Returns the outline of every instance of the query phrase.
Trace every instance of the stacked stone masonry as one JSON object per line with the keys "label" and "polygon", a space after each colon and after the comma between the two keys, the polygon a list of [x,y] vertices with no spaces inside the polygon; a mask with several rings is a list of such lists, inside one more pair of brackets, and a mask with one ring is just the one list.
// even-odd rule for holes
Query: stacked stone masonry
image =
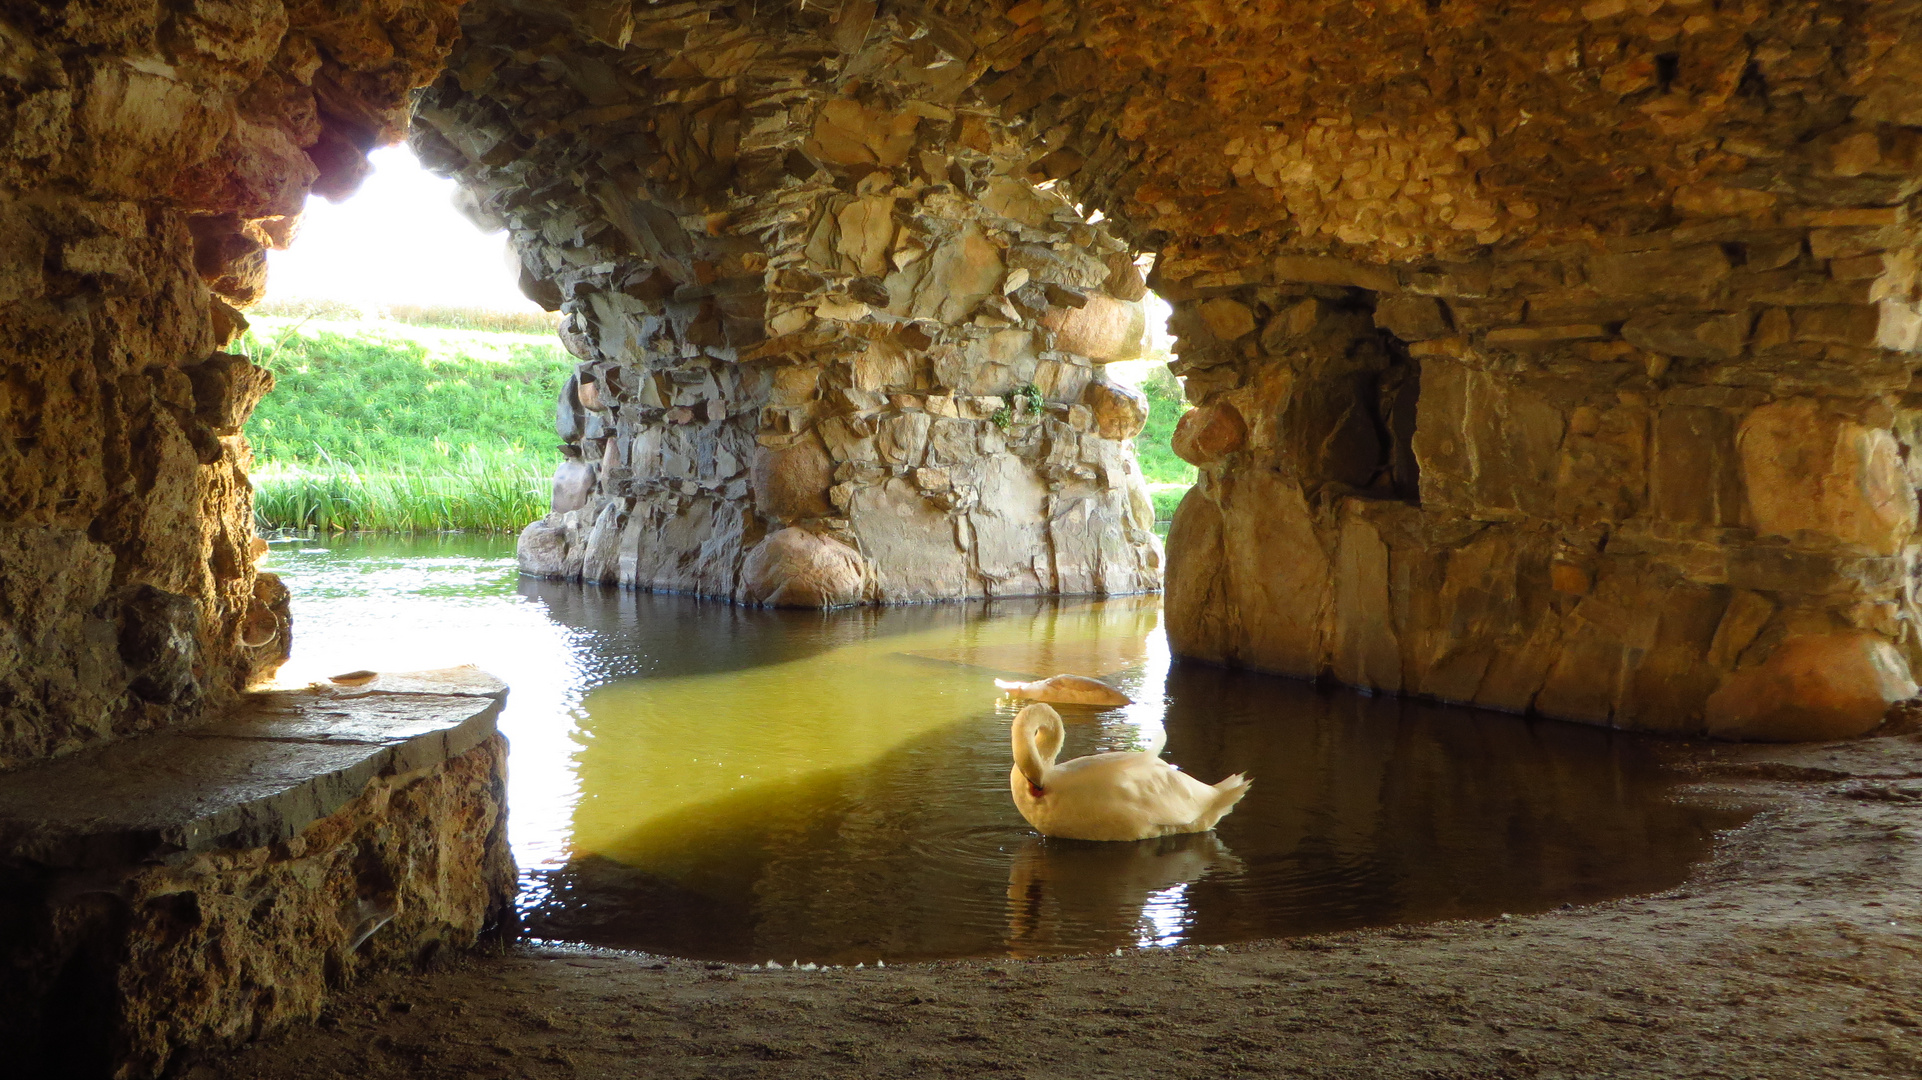
{"label": "stacked stone masonry", "polygon": [[[273,379],[232,348],[263,285],[266,249],[290,242],[309,190],[344,198],[366,172],[365,150],[400,138],[409,123],[410,91],[435,76],[456,33],[456,4],[425,0],[115,3],[53,0],[0,5],[0,803],[0,879],[0,1020],[12,1075],[144,1077],[183,1071],[197,1046],[246,1038],[317,1012],[325,996],[370,964],[418,963],[438,948],[464,948],[503,914],[514,883],[502,826],[504,746],[492,733],[493,701],[460,713],[485,720],[462,745],[425,732],[417,715],[403,732],[337,731],[357,709],[323,710],[306,735],[248,735],[226,724],[246,687],[271,675],[289,655],[288,590],[254,565],[267,546],[254,535],[244,422]],[[204,832],[208,807],[221,811],[224,828]],[[158,818],[117,817],[136,803]]]}
{"label": "stacked stone masonry", "polygon": [[282,4],[278,2],[105,4],[77,2],[9,4],[0,15],[0,388],[0,769],[204,717],[279,665],[288,653],[287,593],[271,575],[257,575],[243,422],[273,379],[245,358],[226,352],[246,323],[236,310],[260,297],[267,249],[289,243],[309,189],[342,198],[366,170],[364,151],[405,131],[409,88],[433,77],[456,31],[454,3]]}
{"label": "stacked stone masonry", "polygon": [[[532,293],[569,311],[567,337],[584,363],[559,419],[576,457],[557,479],[557,514],[526,535],[523,563],[536,571],[775,602],[832,603],[1149,583],[1127,466],[1116,476],[1086,428],[1109,392],[1090,376],[1086,412],[1073,409],[1086,353],[1063,347],[1064,288],[1076,315],[1134,297],[1126,256],[1154,252],[1156,287],[1178,306],[1179,370],[1196,405],[1181,444],[1205,474],[1169,539],[1170,635],[1182,655],[1592,722],[1753,738],[1859,734],[1915,687],[1910,388],[1919,333],[1910,202],[1922,145],[1921,4],[1702,0],[1503,4],[1418,0],[1369,4],[847,3],[736,8],[707,4],[476,4],[450,72],[423,101],[417,147],[467,184],[475,215],[514,227]],[[1030,349],[1051,416],[1010,441],[980,422],[1026,371]],[[1101,516],[1098,553],[1062,553],[1064,503]],[[1013,213],[1008,199],[1047,201],[1023,180],[1061,197],[1053,214]],[[1081,452],[1056,447],[1063,420]]]}
{"label": "stacked stone masonry", "polygon": [[284,592],[253,571],[241,422],[270,380],[227,349],[309,190],[342,197],[418,104],[417,146],[467,185],[475,216],[513,227],[531,290],[562,309],[581,369],[558,417],[570,452],[555,518],[528,538],[536,569],[763,602],[812,603],[1151,588],[1161,573],[1125,443],[1140,406],[1098,374],[1134,340],[1135,253],[1157,256],[1156,284],[1174,302],[1205,478],[1172,542],[1171,630],[1183,654],[1590,721],[1736,734],[1841,733],[1873,722],[1873,699],[1906,694],[1918,646],[1911,586],[1915,246],[1910,214],[1922,137],[1919,5],[1905,0],[1642,0],[1143,5],[1057,0],[752,5],[492,2],[473,5],[459,46],[456,4],[29,5],[8,9],[0,134],[0,348],[8,358],[0,477],[0,763],[15,764],[201,716],[278,662],[287,645]]}
{"label": "stacked stone masonry", "polygon": [[[1368,31],[1396,47],[1342,53],[1373,69],[1249,83],[1259,122],[1210,132],[1222,172],[1185,186],[1150,168],[1115,217],[1168,229],[1152,284],[1177,305],[1178,370],[1194,403],[1176,445],[1204,473],[1169,535],[1169,629],[1179,654],[1375,688],[1630,728],[1751,738],[1847,737],[1877,727],[1889,702],[1915,694],[1918,435],[1915,195],[1922,88],[1914,84],[1918,5],[1607,2],[1505,6],[1502,19],[1468,20],[1468,5],[1381,5]],[[1341,27],[1340,5],[1306,4],[1275,23],[1241,19],[1240,34],[1298,31],[1302,51]],[[1208,202],[1233,218],[1211,238],[1180,227]],[[1166,126],[1174,94],[1131,98]],[[1207,73],[1209,87],[1246,53]]]}
{"label": "stacked stone masonry", "polygon": [[[233,349],[272,248],[291,242],[306,194],[350,195],[373,146],[403,138],[462,185],[473,217],[512,229],[528,292],[566,315],[563,338],[581,363],[556,415],[565,450],[553,515],[522,538],[532,570],[766,603],[805,605],[1155,588],[1163,571],[1129,444],[1143,404],[1100,374],[1136,346],[1145,283],[1171,301],[1190,412],[1176,442],[1202,475],[1173,522],[1166,568],[1170,643],[1183,656],[1622,727],[1757,739],[1860,735],[1916,689],[1922,343],[1916,201],[1922,175],[1922,0],[1173,0],[643,2],[635,0],[201,0],[36,0],[0,10],[0,771],[204,722],[288,655],[287,592],[255,566],[243,422],[272,379]],[[242,993],[238,966],[205,972],[221,1006],[186,1042],[287,1014]],[[498,815],[479,795],[497,760],[447,765],[451,802]],[[365,810],[416,838],[426,816],[376,796]]]}
{"label": "stacked stone masonry", "polygon": [[1151,503],[1130,446],[1147,415],[1139,395],[1104,378],[1100,364],[1139,355],[1145,286],[1126,246],[1078,213],[1064,184],[1055,191],[1027,176],[1027,132],[966,95],[966,68],[929,64],[959,26],[857,3],[768,9],[750,26],[733,4],[636,5],[613,24],[600,20],[619,5],[578,7],[575,20],[543,21],[521,4],[470,7],[449,70],[418,105],[414,145],[428,163],[462,180],[466,206],[480,224],[511,229],[529,295],[566,313],[562,338],[581,361],[558,406],[563,452],[552,515],[522,536],[521,566],[532,573],[792,606],[1156,589],[1161,578]]}

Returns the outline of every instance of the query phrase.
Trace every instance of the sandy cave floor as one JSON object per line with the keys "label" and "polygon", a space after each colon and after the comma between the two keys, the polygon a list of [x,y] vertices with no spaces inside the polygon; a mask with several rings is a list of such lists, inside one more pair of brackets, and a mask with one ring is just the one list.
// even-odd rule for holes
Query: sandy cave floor
{"label": "sandy cave floor", "polygon": [[379,975],[333,1001],[318,1023],[290,1029],[186,1070],[192,1080],[322,1080],[334,1077],[914,1077],[993,1074],[1038,1077],[1218,1075],[1462,1078],[1527,1077],[1922,1077],[1922,734],[1822,747],[1693,749],[1679,766],[1693,772],[1692,794],[1763,807],[1684,887],[1669,893],[1514,919],[1393,928],[1230,947],[1063,959],[955,962],[861,970],[767,972],[693,961],[519,947],[504,955],[470,957],[436,973]]}

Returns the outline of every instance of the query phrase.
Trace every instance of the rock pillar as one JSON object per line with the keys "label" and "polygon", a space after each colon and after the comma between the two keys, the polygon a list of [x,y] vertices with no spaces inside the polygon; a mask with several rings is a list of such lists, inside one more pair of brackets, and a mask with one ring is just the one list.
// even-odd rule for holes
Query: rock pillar
{"label": "rock pillar", "polygon": [[1145,402],[1102,376],[1101,364],[1138,355],[1144,285],[1125,246],[1079,213],[1067,189],[1031,181],[1034,134],[960,98],[971,77],[939,58],[959,49],[947,24],[878,17],[871,2],[763,13],[750,34],[721,3],[549,18],[497,3],[470,8],[448,74],[418,103],[415,145],[429,165],[460,179],[475,218],[511,229],[529,295],[566,312],[561,336],[580,361],[557,411],[565,458],[555,478],[554,512],[522,535],[522,568],[533,573],[779,605],[816,606],[1055,593],[1129,593],[1157,588],[1161,576],[1151,508],[1129,441],[1145,419]]}
{"label": "rock pillar", "polygon": [[376,5],[346,13],[315,5],[288,12],[279,3],[119,6],[79,1],[57,5],[9,5],[0,24],[0,260],[0,769],[201,718],[287,657],[287,593],[271,575],[258,575],[243,424],[272,377],[231,350],[245,323],[236,309],[259,299],[268,248],[289,241],[310,188],[338,197],[352,191],[366,167],[362,152],[405,128],[408,88],[434,73],[454,31],[454,4]]}
{"label": "rock pillar", "polygon": [[1378,689],[1633,728],[1757,738],[1848,737],[1876,727],[1889,703],[1917,692],[1910,672],[1922,655],[1912,594],[1922,422],[1912,391],[1922,317],[1914,302],[1914,229],[1900,207],[1783,208],[1764,220],[1722,219],[1585,247],[1427,266],[1372,265],[1330,256],[1267,259],[1245,284],[1197,287],[1209,260],[1166,259],[1158,281],[1180,301],[1181,370],[1196,408],[1183,419],[1176,449],[1202,469],[1202,482],[1181,505],[1170,538],[1170,638],[1182,654]]}

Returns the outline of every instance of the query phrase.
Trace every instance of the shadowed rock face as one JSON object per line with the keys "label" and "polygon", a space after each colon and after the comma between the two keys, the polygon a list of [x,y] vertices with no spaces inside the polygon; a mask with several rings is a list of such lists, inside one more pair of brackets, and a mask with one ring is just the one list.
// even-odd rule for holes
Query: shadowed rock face
{"label": "shadowed rock face", "polygon": [[245,325],[235,308],[259,298],[267,248],[288,242],[309,189],[344,197],[366,169],[362,152],[405,131],[408,88],[432,77],[455,33],[455,3],[296,6],[258,0],[236,4],[10,5],[0,25],[0,299],[0,768],[196,718],[286,657],[286,590],[255,572],[244,421],[272,377],[225,349]]}
{"label": "shadowed rock face", "polygon": [[1915,535],[1915,235],[1908,213],[1922,140],[1922,6],[1905,0],[1273,3],[682,4],[476,3],[459,47],[454,3],[283,4],[71,5],[8,12],[0,87],[0,767],[193,718],[275,664],[286,646],[282,593],[252,572],[241,423],[268,381],[223,351],[260,288],[264,248],[289,240],[305,192],[350,193],[372,145],[400,138],[418,85],[421,151],[467,185],[474,214],[514,228],[530,292],[569,312],[565,336],[582,365],[558,421],[572,453],[533,548],[559,560],[538,570],[764,601],[838,602],[1153,587],[1160,573],[1125,443],[1132,416],[1098,376],[1136,337],[1134,253],[1156,254],[1152,285],[1176,305],[1181,375],[1204,414],[1183,436],[1204,476],[1174,525],[1167,572],[1173,644],[1189,656],[1621,726],[1786,737],[1856,731],[1874,707],[1805,658],[1847,655],[1885,697],[1907,693],[1919,644],[1908,582]]}

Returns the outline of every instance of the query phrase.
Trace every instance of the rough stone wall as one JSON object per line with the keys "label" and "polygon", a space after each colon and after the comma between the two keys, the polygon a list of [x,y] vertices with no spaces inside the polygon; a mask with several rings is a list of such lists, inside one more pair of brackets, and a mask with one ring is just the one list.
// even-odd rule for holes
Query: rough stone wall
{"label": "rough stone wall", "polygon": [[[1156,285],[1181,306],[1181,366],[1200,411],[1183,438],[1206,472],[1172,538],[1171,633],[1183,654],[1593,721],[1732,734],[1847,734],[1913,688],[1917,307],[1911,206],[1922,144],[1922,3],[1836,0],[1396,0],[1235,4],[961,0],[925,5],[502,3],[480,11],[456,69],[423,102],[422,150],[471,186],[477,215],[515,227],[533,290],[565,308],[582,369],[559,423],[582,458],[562,473],[560,515],[529,536],[532,564],[586,577],[787,603],[1149,587],[1159,572],[1121,437],[1139,410],[1095,375],[1137,285],[1116,242],[1158,254]],[[305,191],[350,192],[369,147],[404,129],[408,88],[431,78],[455,30],[451,3],[12,5],[0,19],[0,425],[0,768],[197,715],[273,664],[285,646],[284,595],[251,568],[240,423],[267,380],[225,349]],[[1007,401],[1030,380],[1045,400],[1035,413]]]}
{"label": "rough stone wall", "polygon": [[462,950],[511,920],[515,873],[505,836],[505,742],[495,735],[474,749],[424,770],[379,778],[350,803],[283,842],[255,848],[202,852],[183,862],[82,879],[16,868],[1,912],[0,952],[12,974],[1,995],[0,1027],[19,1075],[147,1077],[179,1073],[185,1051],[246,1040],[294,1020],[315,1018],[327,996],[369,969],[430,964],[445,950]]}
{"label": "rough stone wall", "polygon": [[1179,370],[1198,409],[1184,424],[1180,446],[1204,470],[1169,539],[1169,634],[1182,655],[1625,727],[1777,738],[1852,735],[1876,725],[1888,701],[1915,693],[1909,669],[1922,655],[1911,582],[1916,558],[1916,246],[1911,214],[1922,134],[1922,4],[1741,0],[1595,0],[1589,3],[1311,2],[1284,4],[1020,3],[985,23],[975,42],[993,57],[978,92],[1062,139],[1035,168],[1071,180],[1125,238],[1160,250],[1153,285],[1178,304]]}
{"label": "rough stone wall", "polygon": [[476,220],[511,228],[529,294],[567,312],[562,337],[581,362],[557,410],[564,451],[552,514],[522,536],[522,568],[534,573],[784,605],[812,606],[1048,593],[1126,593],[1156,588],[1161,577],[1151,509],[1129,441],[1145,419],[1145,402],[1102,376],[1100,364],[1138,354],[1144,286],[1128,249],[1077,211],[1067,190],[1038,189],[1026,171],[1033,133],[967,95],[976,75],[945,52],[967,37],[966,21],[855,0],[835,5],[579,5],[569,22],[530,4],[481,3],[469,8],[449,71],[420,102],[414,146],[431,165],[462,180]]}
{"label": "rough stone wall", "polygon": [[344,197],[366,169],[363,151],[405,129],[408,88],[432,77],[454,34],[456,2],[76,3],[12,4],[0,13],[0,496],[0,768],[201,716],[286,657],[286,593],[270,575],[256,575],[243,422],[272,377],[226,349],[245,323],[234,309],[259,297],[266,247],[288,242],[308,189]]}

